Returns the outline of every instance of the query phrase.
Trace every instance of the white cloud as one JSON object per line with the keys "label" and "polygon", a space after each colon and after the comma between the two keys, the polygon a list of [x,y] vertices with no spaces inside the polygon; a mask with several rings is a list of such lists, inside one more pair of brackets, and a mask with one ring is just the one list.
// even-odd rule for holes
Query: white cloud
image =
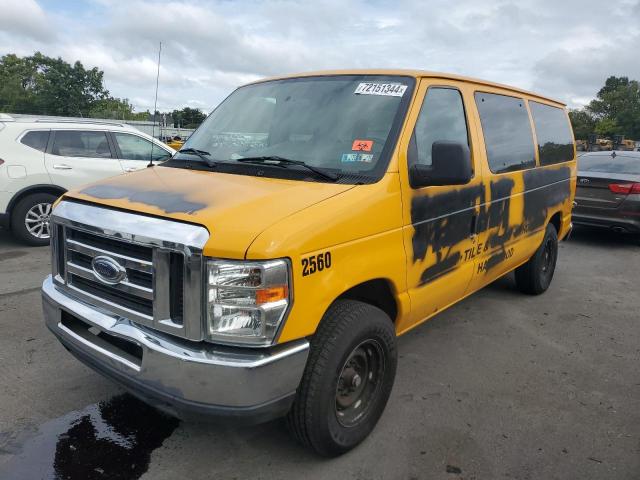
{"label": "white cloud", "polygon": [[237,85],[268,75],[328,68],[403,67],[460,73],[536,90],[577,105],[594,96],[610,73],[640,78],[637,55],[640,44],[640,2],[628,0],[597,1],[557,0],[490,1],[479,4],[473,0],[429,0],[365,1],[318,0],[311,2],[288,0],[208,1],[94,0],[78,9],[64,2],[36,3],[32,0],[0,0],[6,11],[0,16],[0,53],[30,54],[35,50],[70,61],[79,59],[87,66],[96,66],[105,71],[105,83],[113,95],[129,98],[138,109],[152,108],[158,41],[164,42],[158,108],[167,109],[189,105],[210,110]]}
{"label": "white cloud", "polygon": [[5,32],[16,36],[16,41],[22,39],[26,39],[47,42],[52,41],[55,37],[55,29],[47,20],[46,14],[35,0],[0,0],[0,32]]}

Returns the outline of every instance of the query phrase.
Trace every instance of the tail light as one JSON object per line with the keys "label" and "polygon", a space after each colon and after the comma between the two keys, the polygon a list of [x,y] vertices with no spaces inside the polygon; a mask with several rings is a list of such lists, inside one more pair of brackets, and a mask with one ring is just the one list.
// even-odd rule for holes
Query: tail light
{"label": "tail light", "polygon": [[626,195],[631,194],[640,194],[640,183],[630,183],[626,184],[609,184],[609,188],[611,192],[618,194],[622,194]]}
{"label": "tail light", "polygon": [[4,163],[5,163],[3,159],[0,158],[0,166]]}

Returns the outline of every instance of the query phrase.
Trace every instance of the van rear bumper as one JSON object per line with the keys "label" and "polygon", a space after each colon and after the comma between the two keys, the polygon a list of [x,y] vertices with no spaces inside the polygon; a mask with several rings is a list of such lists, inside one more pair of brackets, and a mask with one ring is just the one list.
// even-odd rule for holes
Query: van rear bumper
{"label": "van rear bumper", "polygon": [[139,326],[123,318],[89,305],[58,290],[49,275],[43,284],[42,293],[44,317],[47,326],[67,349],[83,363],[116,382],[149,404],[181,418],[210,419],[245,424],[260,423],[284,415],[290,407],[304,370],[309,349],[309,341],[301,340],[268,349],[225,348],[202,342],[189,342]]}

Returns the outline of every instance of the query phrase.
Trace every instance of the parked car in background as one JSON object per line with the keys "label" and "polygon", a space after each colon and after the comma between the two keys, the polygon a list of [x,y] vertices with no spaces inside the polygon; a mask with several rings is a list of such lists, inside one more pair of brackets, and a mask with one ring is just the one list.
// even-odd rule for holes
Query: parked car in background
{"label": "parked car in background", "polygon": [[626,151],[609,151],[607,152],[589,152],[580,156],[578,162],[578,176],[573,219],[574,224],[608,228],[620,232],[640,234],[640,152]]}
{"label": "parked car in background", "polygon": [[20,119],[0,113],[0,225],[10,228],[19,239],[30,245],[45,245],[50,241],[49,216],[54,200],[68,190],[77,186],[146,167],[150,160],[161,161],[168,159],[175,151],[162,143],[126,124],[91,121],[66,121],[59,119],[36,118]]}

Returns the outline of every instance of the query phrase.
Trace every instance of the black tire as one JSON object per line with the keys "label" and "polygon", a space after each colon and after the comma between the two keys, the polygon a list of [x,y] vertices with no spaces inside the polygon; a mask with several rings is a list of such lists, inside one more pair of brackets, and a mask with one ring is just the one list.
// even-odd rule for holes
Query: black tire
{"label": "black tire", "polygon": [[549,287],[553,277],[556,265],[558,254],[558,237],[556,229],[552,224],[547,224],[546,231],[542,243],[528,262],[516,269],[515,274],[516,284],[519,290],[526,294],[537,295],[544,293]]}
{"label": "black tire", "polygon": [[[302,444],[325,456],[335,456],[347,452],[364,440],[373,429],[384,410],[394,383],[397,361],[396,335],[392,321],[382,310],[363,302],[351,300],[339,300],[334,303],[325,314],[312,340],[309,358],[293,405],[287,416],[287,426],[295,438]],[[364,373],[364,380],[357,373]]]}
{"label": "black tire", "polygon": [[18,239],[27,244],[33,246],[45,246],[49,244],[50,239],[48,233],[48,213],[47,215],[46,226],[43,226],[42,233],[47,236],[37,237],[37,230],[34,234],[27,229],[26,220],[27,214],[31,211],[35,213],[32,209],[38,210],[38,205],[48,205],[50,213],[50,208],[57,196],[47,193],[34,193],[20,200],[12,210],[11,215],[11,229],[13,233]]}

